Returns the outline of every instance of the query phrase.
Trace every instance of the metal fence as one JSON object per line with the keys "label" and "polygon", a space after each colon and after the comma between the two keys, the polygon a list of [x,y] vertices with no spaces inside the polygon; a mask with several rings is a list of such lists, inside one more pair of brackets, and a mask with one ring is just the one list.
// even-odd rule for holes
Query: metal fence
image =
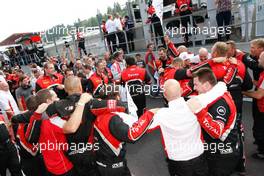
{"label": "metal fence", "polygon": [[[235,14],[236,10],[243,7],[245,8],[245,22],[237,22],[233,18],[231,20],[231,24],[224,27],[230,27],[232,31],[231,38],[237,42],[241,42],[241,29],[244,25],[245,29],[245,38],[244,42],[248,42],[250,37],[248,34],[249,28],[249,24],[252,24],[252,28],[251,30],[252,32],[256,23],[263,22],[264,24],[264,19],[258,20],[249,19],[248,2],[239,2],[241,3],[236,3],[232,5],[232,16],[233,17],[238,14]],[[146,24],[143,21],[141,24],[137,24],[132,30],[134,31],[134,41],[136,51],[141,51],[146,49],[146,44],[150,42],[154,43],[156,48],[160,44],[155,41],[159,41],[162,36],[155,36],[154,27],[152,26],[156,23]],[[101,33],[93,36],[86,37],[85,40],[86,45],[85,46],[88,53],[92,53],[98,55],[102,55],[105,51],[109,50],[107,44],[106,39],[107,35],[103,35]],[[211,37],[205,35],[201,35],[192,34],[189,40],[192,46],[196,46],[199,42],[201,46],[207,44],[210,40],[214,41],[217,40],[217,36]],[[202,14],[207,14],[211,12],[216,12],[217,9],[209,9],[211,10],[203,9],[198,10],[200,11],[195,11],[190,15],[185,15],[190,18],[191,24],[190,22],[189,27],[193,27],[194,22],[193,21],[193,16],[198,16]],[[181,24],[181,19],[185,16],[174,16],[163,20],[163,33],[165,34],[166,30],[164,24],[167,24],[172,21],[176,21],[178,20]],[[123,44],[126,46],[127,54],[131,53],[129,47],[129,43],[127,39],[126,31],[122,31],[125,37],[125,42],[116,44],[117,47]],[[198,24],[202,26],[210,28],[215,26],[210,26],[210,21],[204,17],[204,22]],[[183,42],[176,43],[178,42],[175,40],[180,40],[182,38],[181,34],[170,36],[176,45]],[[144,32],[144,28],[148,28],[150,33],[152,27],[151,39],[146,39]],[[75,49],[76,56],[78,52],[77,42],[72,40],[71,44]],[[57,54],[56,55],[60,55],[59,51],[60,52],[63,46],[56,46],[56,50]],[[53,52],[47,52],[51,55],[54,55],[54,49],[53,47]],[[257,37],[254,34],[252,37],[253,38]],[[255,8],[256,10],[256,3]]]}

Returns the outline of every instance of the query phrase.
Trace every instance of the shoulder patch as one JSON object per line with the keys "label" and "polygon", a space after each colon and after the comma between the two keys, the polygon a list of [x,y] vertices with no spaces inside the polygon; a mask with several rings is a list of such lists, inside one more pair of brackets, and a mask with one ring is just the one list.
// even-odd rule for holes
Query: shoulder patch
{"label": "shoulder patch", "polygon": [[222,116],[224,116],[226,113],[226,108],[222,106],[219,106],[217,109],[217,113]]}

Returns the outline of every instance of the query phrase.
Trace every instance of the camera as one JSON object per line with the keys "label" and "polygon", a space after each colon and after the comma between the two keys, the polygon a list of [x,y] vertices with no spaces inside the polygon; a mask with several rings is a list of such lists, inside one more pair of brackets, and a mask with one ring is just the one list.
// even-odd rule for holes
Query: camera
{"label": "camera", "polygon": [[66,48],[68,48],[70,45],[66,40],[65,43],[64,43]]}

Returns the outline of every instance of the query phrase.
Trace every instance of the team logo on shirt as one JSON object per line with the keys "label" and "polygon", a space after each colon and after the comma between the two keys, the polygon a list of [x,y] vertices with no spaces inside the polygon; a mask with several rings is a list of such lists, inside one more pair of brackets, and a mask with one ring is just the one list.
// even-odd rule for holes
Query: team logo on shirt
{"label": "team logo on shirt", "polygon": [[217,109],[217,113],[222,116],[224,116],[226,114],[226,110],[225,107],[221,106],[220,105]]}

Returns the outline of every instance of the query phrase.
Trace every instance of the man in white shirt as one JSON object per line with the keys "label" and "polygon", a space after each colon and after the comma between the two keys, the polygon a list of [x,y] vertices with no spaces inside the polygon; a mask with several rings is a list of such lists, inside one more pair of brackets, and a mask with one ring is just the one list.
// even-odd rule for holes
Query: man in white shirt
{"label": "man in white shirt", "polygon": [[14,139],[14,136],[11,124],[11,119],[13,115],[16,115],[20,113],[19,109],[18,108],[17,104],[14,99],[9,90],[9,86],[4,77],[2,76],[0,76],[0,108],[2,115],[3,113],[5,123],[8,124],[8,129],[12,139]]}
{"label": "man in white shirt", "polygon": [[[108,15],[108,19],[105,25],[106,29],[107,33],[108,31],[107,40],[110,41],[111,49],[112,54],[114,52],[115,52],[117,47],[116,42],[116,37],[115,32],[117,31],[116,28],[115,21],[114,23],[112,15]],[[112,42],[112,46],[111,44]]]}
{"label": "man in white shirt", "polygon": [[194,113],[198,112],[227,91],[225,84],[221,82],[216,85],[210,92],[194,97],[186,102],[181,96],[181,89],[179,84],[176,80],[170,79],[165,82],[164,87],[164,96],[168,101],[169,107],[160,109],[154,117],[154,121],[150,127],[152,129],[159,127],[161,131],[164,144],[164,149],[167,155],[167,159],[169,172],[171,176],[177,175],[178,176],[190,176],[194,175],[201,176],[206,176],[208,172],[207,164],[205,158],[203,154],[204,150],[203,142],[201,138],[201,128]]}
{"label": "man in white shirt", "polygon": [[119,44],[119,48],[122,48],[125,53],[126,51],[126,42],[124,33],[122,24],[120,18],[119,14],[116,13],[115,15],[114,24],[115,22],[116,33],[118,38]]}

